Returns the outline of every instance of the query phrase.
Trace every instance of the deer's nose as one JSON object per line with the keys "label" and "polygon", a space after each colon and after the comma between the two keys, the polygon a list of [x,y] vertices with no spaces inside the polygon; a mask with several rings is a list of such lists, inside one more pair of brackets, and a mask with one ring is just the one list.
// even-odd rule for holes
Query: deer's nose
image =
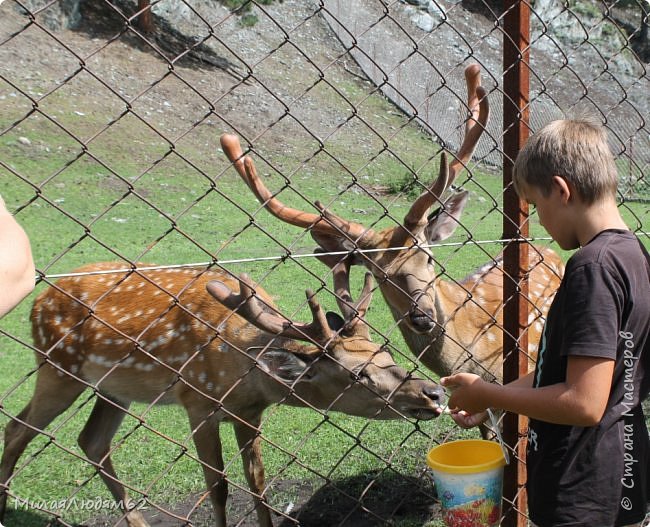
{"label": "deer's nose", "polygon": [[444,390],[442,387],[438,386],[432,387],[428,386],[423,389],[425,395],[433,401],[441,406],[446,398]]}
{"label": "deer's nose", "polygon": [[434,329],[435,325],[434,318],[434,312],[430,309],[423,310],[417,309],[410,314],[409,317],[410,322],[414,329],[419,332],[428,332]]}

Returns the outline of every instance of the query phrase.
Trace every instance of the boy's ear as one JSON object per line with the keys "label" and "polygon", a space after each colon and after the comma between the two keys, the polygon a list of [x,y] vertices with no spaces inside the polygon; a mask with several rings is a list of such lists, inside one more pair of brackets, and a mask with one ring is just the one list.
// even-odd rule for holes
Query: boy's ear
{"label": "boy's ear", "polygon": [[574,193],[573,189],[569,182],[562,176],[554,175],[552,178],[553,186],[558,192],[562,202],[565,204],[569,203]]}

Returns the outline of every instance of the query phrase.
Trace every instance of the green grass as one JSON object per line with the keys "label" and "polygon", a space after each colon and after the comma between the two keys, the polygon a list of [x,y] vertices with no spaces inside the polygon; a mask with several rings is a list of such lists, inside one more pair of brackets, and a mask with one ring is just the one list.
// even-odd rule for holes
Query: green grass
{"label": "green grass", "polygon": [[[30,236],[38,269],[47,276],[68,272],[86,262],[124,259],[169,264],[250,259],[309,252],[315,244],[308,235],[271,217],[257,203],[220,154],[193,149],[192,144],[183,144],[173,153],[161,142],[147,136],[136,120],[121,122],[107,137],[91,142],[87,152],[45,119],[34,116],[0,136],[0,145],[7,168],[0,168],[0,192]],[[389,460],[395,472],[408,475],[424,470],[424,454],[433,443],[457,434],[448,418],[416,425],[409,422],[372,422],[333,413],[326,421],[317,412],[276,406],[266,412],[263,426],[265,467],[269,478],[292,479],[337,480],[383,468]],[[115,439],[114,462],[120,478],[128,485],[150,496],[153,502],[167,505],[204,488],[183,409],[163,406],[148,411],[144,405],[133,404],[132,414],[147,420],[145,429],[137,418],[127,417]],[[382,184],[404,168],[391,155],[381,155],[368,164],[365,156],[341,149],[342,135],[314,159],[272,153],[274,166],[286,167],[296,189],[312,200],[320,199],[345,216],[352,210],[352,219],[379,226],[392,224],[379,202],[359,190],[364,185]],[[100,479],[84,461],[75,440],[93,404],[89,391],[47,429],[56,439],[41,436],[33,441],[19,463],[19,470],[11,490],[23,499],[50,502],[73,497],[79,501],[111,497]],[[0,354],[4,367],[0,380],[1,428],[28,403],[35,375],[28,325],[30,301],[46,285],[40,283],[33,295],[0,322]],[[312,258],[222,264],[232,273],[248,272],[265,286],[285,312],[307,317],[302,290],[309,287],[317,290],[330,283],[328,270]],[[391,343],[401,364],[415,368],[387,309],[378,297],[369,312],[371,322]],[[228,425],[224,425],[222,435],[228,475],[235,484],[245,486],[238,451]],[[416,167],[418,150],[429,151],[433,145],[415,129],[405,128],[394,149],[416,137],[420,144],[403,153]],[[45,516],[34,511],[10,513],[10,525],[41,525]],[[398,196],[388,199],[391,217],[402,219],[409,202]],[[280,198],[300,208],[314,207],[288,188]],[[82,521],[94,513],[73,508],[64,513],[65,521]],[[336,309],[332,296],[324,291],[319,296],[326,309]],[[274,173],[266,179],[270,188],[279,188],[284,178]],[[272,171],[258,160],[260,174]],[[26,148],[21,138],[28,138],[34,148]],[[375,104],[391,109],[382,99]],[[350,172],[341,171],[341,164],[351,168]],[[196,162],[192,167],[180,157]],[[284,494],[271,498],[281,502]],[[391,123],[401,120],[392,114]],[[362,271],[355,271],[357,283]],[[495,178],[481,175],[486,182]],[[105,120],[98,111],[97,121]]]}
{"label": "green grass", "polygon": [[[135,152],[124,149],[114,155],[111,143],[90,150],[97,159],[110,159],[109,170],[86,155],[70,165],[78,152],[72,143],[44,156],[26,156],[16,137],[30,137],[33,142],[53,142],[56,134],[21,126],[0,137],[0,145],[11,169],[0,172],[0,190],[10,209],[19,209],[18,218],[30,235],[38,268],[48,275],[67,272],[85,262],[122,258],[169,264],[209,261],[214,256],[223,261],[257,258],[309,252],[314,244],[308,235],[269,216],[257,203],[224,160],[213,154],[218,167],[205,173],[195,170],[161,148]],[[474,432],[459,432],[446,417],[416,426],[409,422],[374,422],[336,414],[325,420],[317,412],[276,406],[266,411],[263,431],[266,474],[279,479],[340,479],[382,468],[389,461],[397,472],[409,475],[423,470],[425,453],[434,443]],[[128,416],[116,437],[117,447],[113,456],[120,478],[132,487],[147,493],[155,503],[167,504],[203,489],[202,473],[197,466],[184,412],[178,407],[159,407],[149,411],[142,405],[133,405],[132,414],[146,418],[147,428]],[[403,218],[410,202],[399,194],[374,199],[360,189],[389,184],[408,170],[391,155],[380,155],[370,162],[335,143],[328,151],[341,153],[334,161],[328,156],[291,173],[292,186],[311,200],[322,199],[336,211],[352,219],[381,227]],[[84,461],[75,440],[93,402],[86,394],[48,430],[57,437],[54,443],[44,436],[35,439],[19,463],[24,466],[11,487],[23,499],[53,500],[74,496],[79,500],[110,496],[99,478]],[[5,369],[0,379],[1,427],[28,402],[34,378],[33,359],[29,349],[28,300],[0,322],[2,331],[14,337],[0,336],[0,355]],[[308,287],[320,289],[329,282],[327,270],[311,257],[294,259],[222,264],[235,274],[244,271],[261,281],[285,312],[307,317],[301,291]],[[477,171],[463,182],[472,198],[454,241],[493,240],[500,238],[502,220],[500,210],[501,181],[498,177]],[[489,258],[500,251],[500,244],[468,244],[435,249],[436,257],[451,278],[460,278]],[[370,322],[389,340],[400,363],[411,369],[416,368],[383,302],[377,297],[369,313]],[[431,142],[416,130],[402,129],[412,147],[403,153],[410,166],[424,166],[419,172],[435,173],[435,163],[418,153],[433,151]],[[238,453],[228,426],[222,432],[228,473],[235,483],[244,486]],[[311,205],[289,188],[281,193],[281,200],[307,210]],[[41,520],[19,513],[11,515],[12,525],[38,525]],[[274,173],[265,177],[270,188],[281,188],[284,178]],[[66,518],[79,522],[89,515],[86,511],[70,510]],[[142,172],[143,158],[162,159],[154,169]],[[274,165],[296,166],[296,160],[275,155]],[[323,291],[319,297],[328,310],[336,307],[331,296]],[[530,227],[534,236],[543,234],[533,219]],[[199,158],[204,153],[186,150],[184,156]],[[263,162],[257,162],[261,173],[272,172]],[[338,163],[355,169],[342,175]],[[629,203],[631,213],[641,215],[643,210]],[[355,281],[360,283],[361,271],[355,271]],[[165,440],[172,437],[180,446]]]}
{"label": "green grass", "polygon": [[[30,236],[38,269],[47,276],[67,272],[84,263],[105,260],[136,260],[166,264],[206,262],[215,258],[232,273],[248,272],[272,294],[283,311],[306,319],[303,290],[330,287],[329,272],[313,258],[281,258],[310,252],[315,245],[308,234],[272,218],[256,201],[217,148],[219,130],[196,128],[172,147],[130,113],[99,134],[115,117],[110,104],[84,109],[90,102],[79,96],[74,103],[55,92],[40,108],[81,140],[75,140],[50,120],[37,113],[12,126],[30,108],[23,100],[11,104],[12,114],[0,122],[0,193]],[[269,188],[277,190],[292,182],[279,196],[286,203],[312,212],[314,200],[321,200],[339,214],[378,229],[402,220],[413,196],[437,173],[439,147],[363,82],[344,81],[336,87],[354,105],[360,118],[335,129],[320,146],[315,139],[296,129],[288,145],[276,144],[271,137],[282,137],[283,122],[256,143],[256,163]],[[263,430],[265,467],[269,479],[339,480],[385,468],[388,462],[396,473],[411,475],[425,471],[424,455],[434,443],[475,434],[458,430],[447,416],[433,422],[375,422],[332,413],[327,419],[314,411],[274,406],[265,413]],[[136,417],[127,417],[115,440],[114,462],[121,480],[166,506],[204,489],[183,409],[176,407],[148,408],[135,403],[130,412],[146,420],[145,428]],[[93,403],[86,392],[71,409],[48,428],[55,440],[40,435],[18,463],[20,468],[11,490],[23,499],[42,500],[110,498],[107,489],[82,458],[75,441]],[[470,177],[462,175],[459,182],[471,192],[471,200],[450,245],[433,250],[448,278],[459,279],[501,251],[500,243],[477,244],[483,240],[499,240],[502,232],[501,178],[476,169]],[[0,380],[0,428],[29,401],[35,375],[28,320],[31,301],[46,284],[40,284],[33,295],[0,322],[0,359],[4,367]],[[375,340],[388,339],[398,362],[410,369],[417,369],[382,299],[376,298],[368,314],[371,325],[382,330]],[[244,486],[238,451],[228,425],[222,431],[227,472],[234,483]],[[642,203],[626,203],[622,211],[633,227],[647,225],[647,212]],[[9,515],[11,526],[43,525],[45,514],[23,511]],[[340,95],[321,84],[308,95],[321,104],[342,104]],[[83,521],[93,514],[73,508],[64,514],[66,521]],[[326,309],[336,309],[332,295],[322,290],[318,296]],[[543,231],[531,217],[531,235],[544,236]],[[363,271],[355,270],[353,279],[358,288]],[[271,498],[277,504],[288,498],[282,493]],[[376,194],[377,189],[394,189],[391,195]],[[78,119],[75,108],[82,108],[87,118]],[[283,172],[279,175],[261,156]],[[431,375],[420,367],[420,375]]]}

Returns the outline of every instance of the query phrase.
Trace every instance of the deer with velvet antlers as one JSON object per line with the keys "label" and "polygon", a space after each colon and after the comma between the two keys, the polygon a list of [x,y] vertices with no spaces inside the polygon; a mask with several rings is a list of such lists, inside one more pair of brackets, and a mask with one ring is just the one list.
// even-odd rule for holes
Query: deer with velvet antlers
{"label": "deer with velvet antlers", "polygon": [[432,419],[440,414],[444,392],[435,382],[416,378],[395,363],[389,353],[370,341],[368,328],[361,320],[371,299],[372,277],[368,275],[359,302],[353,302],[349,292],[349,268],[345,262],[334,266],[333,272],[338,303],[344,316],[324,312],[311,292],[306,292],[313,319],[309,324],[290,321],[279,313],[267,293],[243,275],[237,280],[215,270],[135,268],[115,273],[115,263],[92,264],[78,269],[74,276],[61,278],[38,296],[32,310],[32,327],[38,370],[32,401],[6,426],[4,450],[0,464],[0,521],[5,511],[9,487],[16,463],[30,441],[89,388],[97,393],[93,410],[78,439],[87,461],[95,467],[117,502],[124,508],[124,517],[130,527],[148,526],[142,514],[131,502],[113,467],[111,441],[133,401],[184,405],[219,527],[226,526],[227,477],[221,451],[219,422],[232,422],[261,527],[272,526],[270,510],[264,499],[266,493],[262,460],[260,427],[263,409],[275,403],[309,407],[378,419]]}
{"label": "deer with velvet antlers", "polygon": [[[439,175],[414,202],[401,225],[377,231],[339,217],[316,201],[314,213],[293,209],[283,204],[262,182],[250,157],[244,157],[238,138],[231,134],[221,135],[222,148],[238,172],[264,207],[280,220],[309,230],[322,252],[348,252],[353,264],[364,265],[373,275],[412,353],[427,367],[441,376],[460,371],[469,371],[491,379],[502,380],[502,345],[503,273],[500,256],[459,281],[446,281],[437,273],[431,245],[450,237],[454,231],[470,194],[466,191],[456,191],[447,198],[442,198],[460,172],[469,162],[488,121],[489,109],[486,91],[480,85],[480,69],[476,64],[465,69],[470,117],[465,124],[465,136],[458,152],[449,165],[443,152]],[[563,263],[555,251],[542,247],[535,247],[530,250],[528,281],[530,285],[529,347],[527,351],[532,367],[544,319],[563,273]],[[440,207],[430,214],[430,209],[436,204]]]}

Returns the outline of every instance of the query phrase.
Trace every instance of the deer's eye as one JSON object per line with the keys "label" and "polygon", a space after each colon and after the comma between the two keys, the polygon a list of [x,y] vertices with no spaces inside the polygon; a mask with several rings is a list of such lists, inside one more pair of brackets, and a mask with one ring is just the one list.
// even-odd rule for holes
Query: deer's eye
{"label": "deer's eye", "polygon": [[373,386],[374,382],[371,376],[364,365],[354,369],[351,375],[354,381],[362,384],[366,386]]}

